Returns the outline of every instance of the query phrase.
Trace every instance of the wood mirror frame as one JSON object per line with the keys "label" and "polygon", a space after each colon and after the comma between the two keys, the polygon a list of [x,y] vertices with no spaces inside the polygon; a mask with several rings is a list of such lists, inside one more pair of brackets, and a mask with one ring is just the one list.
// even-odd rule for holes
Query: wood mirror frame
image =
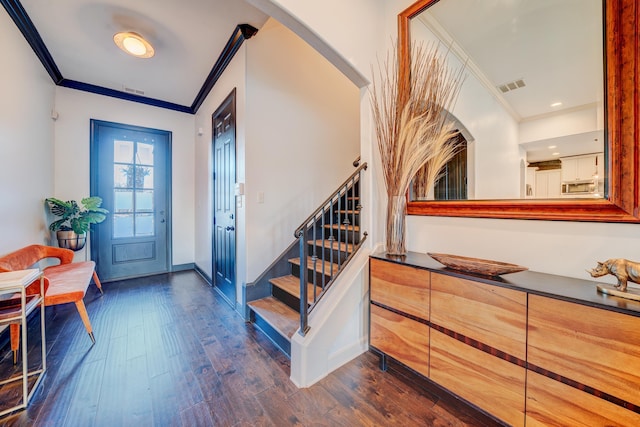
{"label": "wood mirror frame", "polygon": [[[407,212],[411,215],[554,220],[603,222],[640,222],[639,203],[640,154],[638,140],[640,136],[638,119],[639,65],[639,12],[640,0],[605,0],[605,61],[606,79],[605,92],[606,106],[605,119],[607,124],[606,135],[606,198],[597,199],[499,200],[425,201],[408,201]],[[398,15],[398,34],[399,76],[401,83],[409,79],[410,20],[439,0],[419,0]]]}

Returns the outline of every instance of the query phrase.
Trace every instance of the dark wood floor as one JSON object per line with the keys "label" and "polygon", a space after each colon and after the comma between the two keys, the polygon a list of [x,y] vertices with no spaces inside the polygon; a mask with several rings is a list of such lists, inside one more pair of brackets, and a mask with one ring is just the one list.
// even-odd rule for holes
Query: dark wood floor
{"label": "dark wood floor", "polygon": [[[474,413],[451,397],[438,397],[437,390],[424,389],[396,371],[382,372],[378,369],[378,358],[370,353],[365,353],[308,389],[297,389],[289,380],[290,361],[251,324],[245,323],[201,277],[191,271],[104,284],[105,294],[101,297],[91,285],[85,300],[97,341],[93,347],[73,305],[46,308],[47,328],[48,370],[28,409],[0,420],[2,426],[286,426],[291,425],[316,426],[398,425],[405,426],[485,426],[491,421]],[[9,348],[5,347],[1,352],[0,375],[7,375],[12,368]],[[15,390],[5,388],[0,391],[0,402],[16,397]],[[37,362],[37,339],[33,338],[30,353]],[[30,321],[31,338],[38,333],[37,322]]]}

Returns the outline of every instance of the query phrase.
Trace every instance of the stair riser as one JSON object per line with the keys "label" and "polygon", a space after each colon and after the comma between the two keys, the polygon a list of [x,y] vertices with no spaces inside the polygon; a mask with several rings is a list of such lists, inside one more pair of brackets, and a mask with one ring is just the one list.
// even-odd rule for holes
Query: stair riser
{"label": "stair riser", "polygon": [[291,308],[296,311],[300,311],[300,299],[281,289],[276,286],[272,286],[272,296],[278,299]]}
{"label": "stair riser", "polygon": [[[313,283],[317,286],[321,287],[323,278],[324,275],[324,280],[325,286],[329,282],[330,278],[331,278],[329,274],[323,275],[320,267],[316,273],[315,271],[315,283],[314,281],[314,272],[311,268],[307,270],[307,279],[309,283]],[[300,266],[292,263],[292,275],[297,276],[295,277],[300,277]]]}
{"label": "stair riser", "polygon": [[349,225],[353,225],[360,226],[359,215],[343,214],[337,214],[335,218],[334,219],[334,224],[344,224],[345,219],[347,219]]}
{"label": "stair riser", "polygon": [[[329,248],[324,248],[320,246],[315,246],[316,254],[320,260],[324,255],[324,260],[337,264],[338,262],[342,263],[345,261],[349,254],[344,251],[340,251],[338,254],[338,250],[333,250]],[[309,245],[309,254],[314,254],[314,245]],[[333,258],[330,256],[333,251]]]}
{"label": "stair riser", "polygon": [[325,238],[328,239],[333,234],[334,239],[338,241],[348,243],[355,244],[359,243],[360,239],[360,231],[354,232],[350,231],[336,230],[337,229],[332,230],[327,228],[325,231]]}
{"label": "stair riser", "polygon": [[264,334],[290,358],[291,356],[291,344],[288,338],[283,336],[267,322],[258,314],[252,310],[250,310],[250,322],[255,324]]}

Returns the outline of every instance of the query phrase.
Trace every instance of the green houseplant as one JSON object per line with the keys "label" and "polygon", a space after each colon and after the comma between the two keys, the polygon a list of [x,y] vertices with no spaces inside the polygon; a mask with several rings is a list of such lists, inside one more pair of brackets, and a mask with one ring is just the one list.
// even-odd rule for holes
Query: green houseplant
{"label": "green houseplant", "polygon": [[86,235],[89,230],[91,224],[95,224],[103,222],[109,212],[105,209],[100,207],[103,199],[97,196],[82,198],[79,205],[75,200],[65,201],[55,198],[47,198],[45,201],[48,205],[52,214],[59,218],[54,221],[49,225],[49,229],[56,232],[59,246],[77,251],[83,248],[86,242]]}

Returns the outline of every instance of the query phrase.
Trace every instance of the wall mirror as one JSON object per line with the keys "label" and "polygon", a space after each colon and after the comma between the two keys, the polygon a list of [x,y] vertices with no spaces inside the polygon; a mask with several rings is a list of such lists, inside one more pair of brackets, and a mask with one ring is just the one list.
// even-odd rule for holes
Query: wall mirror
{"label": "wall mirror", "polygon": [[464,63],[466,77],[453,114],[467,148],[435,189],[418,191],[419,185],[414,185],[409,193],[408,214],[451,216],[625,222],[638,222],[637,93],[638,53],[634,44],[637,39],[638,0],[552,0],[499,2],[482,0],[420,0],[398,15],[400,79],[407,79],[411,41],[440,40],[452,66]]}

